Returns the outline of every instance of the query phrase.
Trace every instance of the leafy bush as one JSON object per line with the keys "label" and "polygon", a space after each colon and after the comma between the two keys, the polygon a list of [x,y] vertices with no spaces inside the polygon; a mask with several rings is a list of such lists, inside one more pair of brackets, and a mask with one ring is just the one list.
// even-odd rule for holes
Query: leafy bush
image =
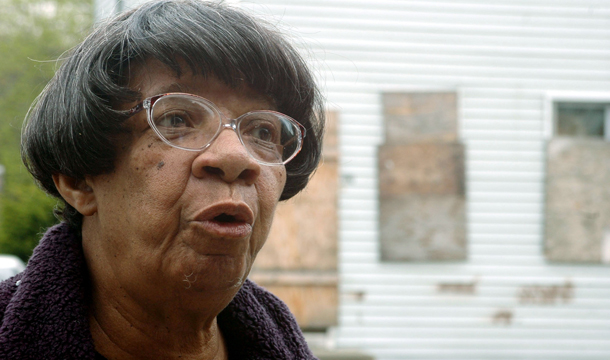
{"label": "leafy bush", "polygon": [[39,190],[21,162],[19,150],[21,125],[30,105],[51,78],[57,66],[56,60],[70,47],[77,43],[85,34],[92,22],[92,5],[90,1],[74,0],[0,0],[0,63],[0,162],[5,168],[4,183],[0,198],[0,253],[12,253],[26,261],[44,229],[57,222],[52,213],[56,201]]}

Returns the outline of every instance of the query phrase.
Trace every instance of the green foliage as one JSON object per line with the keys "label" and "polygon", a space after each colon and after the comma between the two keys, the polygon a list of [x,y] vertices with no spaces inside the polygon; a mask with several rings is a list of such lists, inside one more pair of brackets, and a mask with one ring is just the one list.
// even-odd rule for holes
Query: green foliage
{"label": "green foliage", "polygon": [[21,162],[19,150],[21,125],[30,105],[52,76],[58,64],[56,60],[68,49],[79,41],[90,27],[92,20],[92,1],[74,0],[0,0],[0,58],[0,163],[5,167],[4,186],[0,195],[0,253],[12,253],[27,261],[43,230],[57,222],[51,213],[56,201],[39,190]]}

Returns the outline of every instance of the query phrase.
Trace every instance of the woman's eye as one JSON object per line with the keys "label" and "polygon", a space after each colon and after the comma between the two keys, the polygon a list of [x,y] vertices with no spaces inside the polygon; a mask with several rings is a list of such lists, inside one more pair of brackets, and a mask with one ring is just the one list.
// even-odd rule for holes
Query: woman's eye
{"label": "woman's eye", "polygon": [[280,141],[279,131],[277,126],[271,122],[265,121],[258,122],[251,122],[247,127],[246,131],[243,132],[243,134],[255,139],[266,142],[277,143]]}
{"label": "woman's eye", "polygon": [[260,140],[271,142],[273,139],[273,135],[269,128],[263,127],[256,127],[251,133],[254,137]]}
{"label": "woman's eye", "polygon": [[176,113],[169,114],[165,114],[159,119],[155,122],[158,127],[174,128],[187,127],[192,127],[191,122],[189,118],[186,114]]}

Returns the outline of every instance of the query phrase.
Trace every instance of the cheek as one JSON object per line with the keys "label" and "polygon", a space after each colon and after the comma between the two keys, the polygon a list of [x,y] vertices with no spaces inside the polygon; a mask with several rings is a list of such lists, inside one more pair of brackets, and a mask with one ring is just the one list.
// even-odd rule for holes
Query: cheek
{"label": "cheek", "polygon": [[273,219],[276,207],[284,187],[286,178],[285,171],[283,168],[276,169],[270,168],[276,171],[270,171],[264,174],[262,174],[257,188],[259,197],[259,204],[260,208],[259,213],[260,228],[262,240],[260,241],[261,247],[268,235]]}
{"label": "cheek", "polygon": [[283,167],[273,168],[274,167],[267,169],[271,170],[261,175],[260,184],[258,188],[261,204],[265,204],[265,206],[269,207],[274,211],[285,186],[286,178],[285,170]]}
{"label": "cheek", "polygon": [[148,143],[144,143],[142,151],[135,151],[129,162],[122,167],[128,167],[127,172],[128,176],[123,183],[121,199],[126,209],[130,209],[130,214],[123,214],[127,218],[134,215],[143,226],[153,228],[160,225],[168,226],[167,221],[176,217],[171,215],[180,210],[176,206],[182,194],[188,180],[188,166],[185,166],[169,152],[155,151],[154,143],[149,149]]}
{"label": "cheek", "polygon": [[140,181],[134,185],[144,194],[148,197],[153,197],[156,202],[162,206],[167,203],[174,203],[180,196],[188,181],[190,173],[190,168],[185,162],[185,156],[179,157],[174,152],[163,149],[156,151],[155,147],[159,147],[158,144],[149,145],[143,147],[143,151],[133,159],[131,169],[137,176]]}

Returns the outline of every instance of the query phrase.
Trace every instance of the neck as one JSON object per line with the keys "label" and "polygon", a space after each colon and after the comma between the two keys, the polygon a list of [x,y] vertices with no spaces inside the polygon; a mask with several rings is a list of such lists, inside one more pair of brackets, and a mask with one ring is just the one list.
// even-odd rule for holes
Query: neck
{"label": "neck", "polygon": [[91,332],[96,350],[110,360],[162,359],[199,360],[216,360],[227,359],[227,354],[223,338],[216,321],[215,317],[207,321],[198,321],[191,317],[181,321],[169,315],[165,321],[160,321],[157,316],[151,316],[141,309],[134,309],[112,300],[112,298],[96,296],[94,291],[89,315]]}

